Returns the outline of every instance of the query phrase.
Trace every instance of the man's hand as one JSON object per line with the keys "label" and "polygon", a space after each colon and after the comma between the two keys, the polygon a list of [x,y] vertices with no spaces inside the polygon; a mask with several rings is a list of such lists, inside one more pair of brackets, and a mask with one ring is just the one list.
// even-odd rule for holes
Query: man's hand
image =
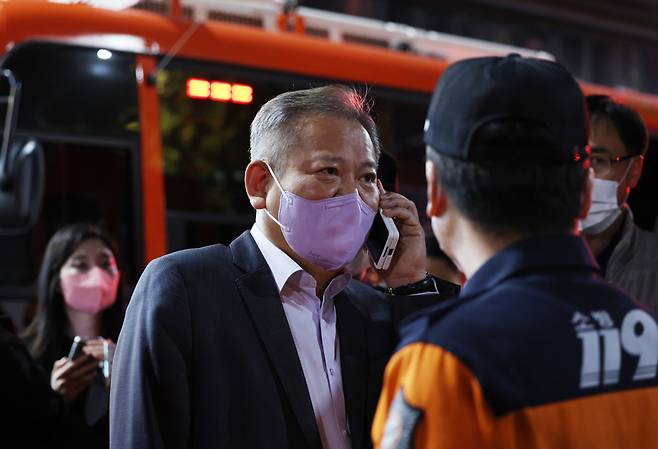
{"label": "man's hand", "polygon": [[391,192],[385,192],[379,180],[378,185],[380,193],[380,201],[379,205],[385,216],[393,218],[400,233],[400,237],[389,269],[380,272],[388,287],[396,287],[420,281],[425,278],[427,264],[424,232],[419,221],[419,216],[415,204],[410,200],[399,194]]}

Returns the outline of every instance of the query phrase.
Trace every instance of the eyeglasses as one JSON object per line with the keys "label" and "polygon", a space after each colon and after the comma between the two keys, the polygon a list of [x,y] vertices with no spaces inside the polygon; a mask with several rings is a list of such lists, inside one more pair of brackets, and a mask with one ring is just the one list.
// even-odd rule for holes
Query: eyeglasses
{"label": "eyeglasses", "polygon": [[608,174],[611,170],[614,165],[633,158],[637,155],[618,156],[611,158],[604,155],[598,154],[597,156],[596,152],[601,153],[603,152],[608,153],[609,151],[603,148],[592,148],[592,153],[590,156],[590,160],[591,166],[596,176],[604,176]]}

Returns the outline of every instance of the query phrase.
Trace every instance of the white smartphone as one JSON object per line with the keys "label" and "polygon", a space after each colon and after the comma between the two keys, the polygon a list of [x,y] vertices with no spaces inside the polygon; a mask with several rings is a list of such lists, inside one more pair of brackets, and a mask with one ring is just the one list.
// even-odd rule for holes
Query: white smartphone
{"label": "white smartphone", "polygon": [[399,232],[392,218],[384,216],[381,209],[376,215],[368,236],[366,242],[366,246],[375,268],[385,270],[389,267],[395,251],[399,238]]}
{"label": "white smartphone", "polygon": [[79,336],[75,336],[68,354],[68,359],[73,360],[78,357],[84,354],[83,349],[86,343],[86,339]]}

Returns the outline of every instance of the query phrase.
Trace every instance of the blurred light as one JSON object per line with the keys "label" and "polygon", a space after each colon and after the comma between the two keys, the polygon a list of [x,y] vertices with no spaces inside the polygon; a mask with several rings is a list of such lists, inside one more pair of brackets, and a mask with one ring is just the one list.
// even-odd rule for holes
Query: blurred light
{"label": "blurred light", "polygon": [[231,84],[217,81],[213,81],[211,84],[210,98],[215,101],[226,102],[232,99],[231,89]]}
{"label": "blurred light", "polygon": [[186,85],[186,94],[189,98],[198,99],[208,99],[220,102],[230,102],[238,104],[250,104],[253,100],[253,87],[245,84],[233,84],[221,81],[209,81],[204,79],[194,78],[188,78]]}
{"label": "blurred light", "polygon": [[109,50],[105,49],[99,49],[97,52],[97,57],[102,60],[107,60],[111,58],[112,57],[112,53]]}
{"label": "blurred light", "polygon": [[126,9],[132,7],[138,3],[138,0],[87,0],[83,2],[79,0],[48,0],[52,3],[63,3],[65,4],[70,3],[74,4],[83,3],[94,7],[107,9],[114,10],[119,10]]}
{"label": "blurred light", "polygon": [[253,100],[253,88],[247,85],[235,84],[232,89],[232,94],[231,98],[233,102],[241,104],[250,104]]}
{"label": "blurred light", "polygon": [[204,99],[210,97],[210,84],[207,80],[191,78],[187,80],[187,86],[186,93],[188,97],[193,98],[197,98]]}

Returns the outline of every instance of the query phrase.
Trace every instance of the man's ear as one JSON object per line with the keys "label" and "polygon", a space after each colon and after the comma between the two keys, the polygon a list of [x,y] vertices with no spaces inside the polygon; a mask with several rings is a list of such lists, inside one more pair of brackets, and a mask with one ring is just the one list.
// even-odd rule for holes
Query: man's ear
{"label": "man's ear", "polygon": [[642,173],[644,160],[644,156],[640,156],[633,159],[631,163],[632,165],[629,172],[628,179],[629,187],[632,189],[636,187],[641,177]]}
{"label": "man's ear", "polygon": [[245,176],[244,180],[245,184],[245,188],[251,204],[253,208],[257,210],[266,208],[266,200],[271,178],[270,174],[265,162],[258,160],[254,160],[249,163],[245,170]]}
{"label": "man's ear", "polygon": [[427,194],[428,198],[426,213],[429,218],[443,216],[446,210],[447,202],[445,194],[438,181],[438,170],[435,163],[427,159],[426,164]]}
{"label": "man's ear", "polygon": [[579,213],[578,214],[577,218],[581,220],[586,218],[592,203],[592,194],[594,178],[594,173],[591,167],[588,171],[588,175],[585,182],[582,195],[583,195]]}

